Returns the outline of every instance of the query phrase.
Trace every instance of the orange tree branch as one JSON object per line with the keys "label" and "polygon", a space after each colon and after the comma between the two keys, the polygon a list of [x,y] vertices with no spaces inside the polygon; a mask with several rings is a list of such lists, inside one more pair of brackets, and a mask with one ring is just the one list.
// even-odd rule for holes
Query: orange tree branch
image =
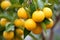
{"label": "orange tree branch", "polygon": [[51,29],[50,36],[49,40],[53,40],[53,36],[54,32],[53,30],[58,22],[59,22],[60,18],[60,13],[57,17],[56,15],[56,20],[54,25]]}
{"label": "orange tree branch", "polygon": [[42,31],[41,36],[42,34],[42,40],[46,40],[46,39],[44,35]]}

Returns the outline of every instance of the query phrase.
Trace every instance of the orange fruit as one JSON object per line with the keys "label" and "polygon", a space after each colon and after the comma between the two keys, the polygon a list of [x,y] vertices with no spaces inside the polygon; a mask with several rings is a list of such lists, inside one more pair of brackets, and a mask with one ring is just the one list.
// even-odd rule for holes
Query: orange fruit
{"label": "orange fruit", "polygon": [[31,31],[35,34],[40,34],[42,32],[42,28],[39,26],[38,26],[33,30]]}
{"label": "orange fruit", "polygon": [[8,32],[4,31],[3,33],[3,37],[6,39],[11,40],[14,36],[14,32]]}
{"label": "orange fruit", "polygon": [[52,10],[50,8],[46,7],[43,9],[43,13],[44,12],[46,18],[51,18],[52,16]]}
{"label": "orange fruit", "polygon": [[36,23],[31,19],[27,19],[25,22],[25,28],[30,31],[36,28]]}
{"label": "orange fruit", "polygon": [[23,33],[23,30],[19,29],[16,29],[16,33],[19,35],[23,35],[24,31]]}
{"label": "orange fruit", "polygon": [[24,18],[24,19],[28,18],[28,16],[26,11],[23,7],[19,9],[17,13],[18,17],[20,18]]}
{"label": "orange fruit", "polygon": [[53,27],[54,23],[52,19],[50,17],[49,19],[50,23],[48,24],[46,24],[46,28],[49,29]]}
{"label": "orange fruit", "polygon": [[1,26],[5,26],[7,22],[7,19],[3,18],[1,18],[0,22]]}
{"label": "orange fruit", "polygon": [[2,1],[1,6],[2,9],[5,9],[11,6],[11,5],[10,1]]}
{"label": "orange fruit", "polygon": [[32,15],[32,19],[36,22],[42,22],[44,20],[45,16],[43,12],[41,11],[35,11]]}
{"label": "orange fruit", "polygon": [[14,23],[16,27],[23,26],[24,26],[24,20],[22,19],[16,19],[14,22]]}

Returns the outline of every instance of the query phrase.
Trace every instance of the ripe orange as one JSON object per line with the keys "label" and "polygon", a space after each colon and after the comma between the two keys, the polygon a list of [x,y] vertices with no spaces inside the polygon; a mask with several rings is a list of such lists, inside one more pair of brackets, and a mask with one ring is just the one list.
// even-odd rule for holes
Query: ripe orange
{"label": "ripe orange", "polygon": [[30,31],[36,28],[36,23],[31,19],[27,19],[25,22],[25,28]]}
{"label": "ripe orange", "polygon": [[46,28],[49,29],[53,27],[54,23],[52,19],[50,17],[49,19],[50,23],[48,24],[46,24]]}
{"label": "ripe orange", "polygon": [[1,18],[0,24],[2,25],[0,26],[5,26],[7,22],[7,19],[3,18]]}
{"label": "ripe orange", "polygon": [[14,22],[14,23],[16,27],[23,26],[24,26],[24,20],[22,19],[16,19]]}
{"label": "ripe orange", "polygon": [[11,5],[10,1],[2,1],[1,6],[2,9],[5,9],[9,7],[10,5],[11,7]]}
{"label": "ripe orange", "polygon": [[23,30],[19,29],[16,29],[16,33],[19,35],[23,35],[24,31],[23,33]]}
{"label": "ripe orange", "polygon": [[41,11],[35,11],[32,15],[32,19],[36,22],[42,22],[44,20],[45,16],[43,12]]}
{"label": "ripe orange", "polygon": [[17,13],[18,17],[20,18],[24,18],[24,19],[28,18],[28,16],[26,11],[23,7],[19,9]]}
{"label": "ripe orange", "polygon": [[4,31],[3,33],[3,37],[6,39],[11,40],[14,36],[14,32],[8,32]]}
{"label": "ripe orange", "polygon": [[40,34],[42,32],[42,28],[39,26],[38,26],[33,30],[31,31],[35,34]]}
{"label": "ripe orange", "polygon": [[46,18],[48,18],[52,17],[52,10],[50,8],[46,7],[43,9],[43,13],[44,12]]}

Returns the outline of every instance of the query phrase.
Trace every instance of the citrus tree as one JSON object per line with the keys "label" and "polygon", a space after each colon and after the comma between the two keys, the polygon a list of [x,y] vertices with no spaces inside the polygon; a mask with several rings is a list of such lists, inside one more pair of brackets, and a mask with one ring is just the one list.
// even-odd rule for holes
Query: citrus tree
{"label": "citrus tree", "polygon": [[[60,3],[56,0],[0,0],[0,39],[3,40],[24,40],[28,34],[29,35],[35,40],[39,40],[35,38],[34,35],[31,34],[33,34],[38,35],[36,34],[42,35],[44,31],[45,35],[46,34],[48,29],[52,29],[54,27],[56,19],[55,16],[56,18],[55,8],[56,10],[55,5],[59,4]],[[41,37],[42,37],[42,36],[41,35]]]}

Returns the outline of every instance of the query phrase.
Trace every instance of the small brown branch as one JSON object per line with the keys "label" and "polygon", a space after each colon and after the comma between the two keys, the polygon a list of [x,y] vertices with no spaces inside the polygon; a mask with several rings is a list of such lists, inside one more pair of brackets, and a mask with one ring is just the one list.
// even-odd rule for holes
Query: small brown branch
{"label": "small brown branch", "polygon": [[54,25],[51,29],[50,37],[49,40],[53,40],[53,36],[54,32],[53,30],[58,22],[59,22],[60,18],[60,13],[57,17],[56,15],[56,21]]}
{"label": "small brown branch", "polygon": [[42,31],[41,36],[42,34],[42,40],[46,40],[46,39],[44,35]]}

